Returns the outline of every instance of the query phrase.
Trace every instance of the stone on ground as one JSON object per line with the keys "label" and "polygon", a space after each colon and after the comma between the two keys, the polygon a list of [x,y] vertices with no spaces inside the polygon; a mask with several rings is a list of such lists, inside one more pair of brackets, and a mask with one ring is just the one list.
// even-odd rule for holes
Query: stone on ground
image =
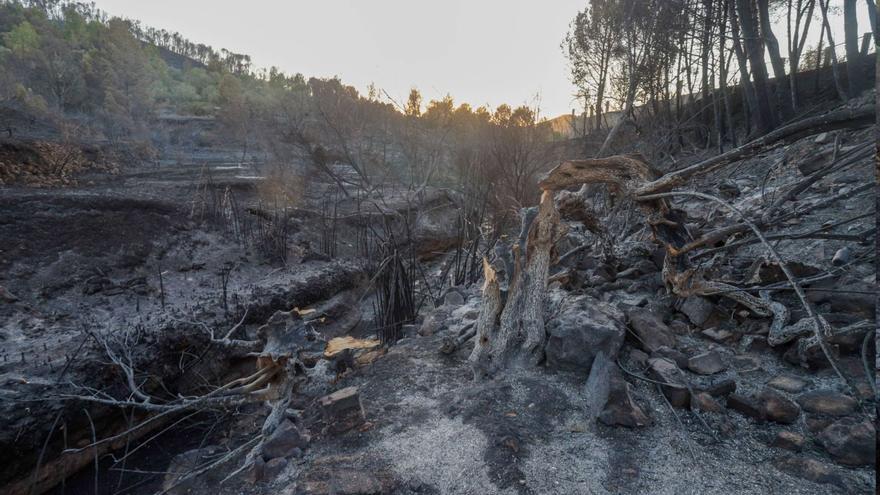
{"label": "stone on ground", "polygon": [[284,420],[275,430],[264,443],[262,449],[262,456],[266,461],[276,458],[283,458],[292,454],[296,448],[302,449],[309,444],[309,437],[299,431],[295,424],[288,420]]}
{"label": "stone on ground", "polygon": [[851,417],[847,417],[834,422],[823,431],[818,437],[818,441],[838,463],[851,466],[867,466],[874,465],[876,461],[876,436],[875,428],[872,422],[868,420],[861,420]]}
{"label": "stone on ground", "polygon": [[610,374],[610,379],[608,399],[603,410],[599,416],[599,421],[608,426],[622,426],[631,428],[650,425],[652,421],[632,397],[629,383],[621,375],[616,369]]}
{"label": "stone on ground", "polygon": [[766,384],[769,386],[790,393],[798,393],[800,392],[810,385],[810,382],[791,375],[780,375],[775,377]]}
{"label": "stone on ground", "polygon": [[807,439],[802,435],[798,433],[790,431],[780,431],[771,443],[771,446],[795,452],[802,450]]}
{"label": "stone on ground", "polygon": [[790,424],[796,422],[800,414],[800,408],[797,404],[780,393],[770,388],[765,388],[758,396],[764,418],[771,421],[784,424]]}
{"label": "stone on ground", "polygon": [[757,421],[763,421],[765,418],[760,404],[755,398],[741,394],[733,393],[728,396],[727,401],[727,407]]}
{"label": "stone on ground", "polygon": [[795,456],[784,456],[773,461],[773,465],[779,470],[787,474],[821,484],[834,484],[839,486],[843,485],[842,479],[834,470],[830,465],[821,462],[814,459]]}
{"label": "stone on ground", "polygon": [[857,408],[857,401],[851,397],[831,390],[823,389],[801,394],[796,400],[804,410],[813,413],[824,414],[836,416],[844,416],[852,413]]}
{"label": "stone on ground", "polygon": [[680,311],[685,314],[692,323],[699,327],[703,327],[710,319],[714,310],[715,306],[712,302],[705,298],[698,296],[689,296],[681,306]]}
{"label": "stone on ground", "polygon": [[357,387],[347,387],[319,399],[318,401],[321,408],[323,419],[327,425],[329,431],[333,433],[342,433],[360,425],[365,422],[365,416]]}
{"label": "stone on ground", "polygon": [[628,322],[641,348],[648,353],[653,353],[663,346],[672,347],[675,345],[675,341],[674,334],[664,322],[660,316],[653,312],[642,309],[631,310],[626,312]]}
{"label": "stone on ground", "polygon": [[688,359],[687,365],[690,370],[696,373],[704,375],[709,375],[718,373],[724,370],[725,366],[719,353],[715,351],[709,351],[694,356]]}
{"label": "stone on ground", "polygon": [[549,369],[588,372],[598,352],[603,352],[611,361],[615,360],[624,340],[625,330],[622,313],[615,307],[587,296],[578,296],[560,301],[554,317],[546,323],[547,339],[545,348],[546,364]]}
{"label": "stone on ground", "polygon": [[666,383],[660,387],[662,391],[673,407],[684,408],[688,407],[690,402],[690,394],[684,379],[683,373],[673,361],[667,358],[652,358],[648,361],[650,373],[655,380]]}

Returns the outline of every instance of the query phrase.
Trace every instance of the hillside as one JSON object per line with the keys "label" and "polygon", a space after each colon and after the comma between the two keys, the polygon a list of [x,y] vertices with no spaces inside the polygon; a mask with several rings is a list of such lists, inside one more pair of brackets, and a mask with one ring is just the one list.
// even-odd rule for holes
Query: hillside
{"label": "hillside", "polygon": [[[877,220],[878,125],[876,52],[853,53],[853,4],[829,10],[824,2],[589,0],[551,44],[570,64],[568,77],[580,91],[601,85],[596,106],[613,99],[623,110],[602,114],[603,125],[581,133],[570,114],[543,121],[538,105],[471,106],[447,96],[426,102],[415,88],[400,102],[374,84],[362,92],[343,81],[252,67],[251,56],[213,47],[75,2],[0,1],[0,424],[0,494],[368,495],[605,494],[869,494],[877,491]],[[768,17],[788,14],[793,34],[841,20],[841,56],[817,46],[815,60],[768,27]],[[509,26],[480,22],[481,33],[456,32],[454,36],[510,36]],[[275,16],[280,8],[256,3],[237,7]],[[413,4],[413,19],[428,18],[436,8]],[[389,15],[388,23],[366,28],[406,33]],[[423,51],[424,39],[400,39]],[[309,4],[296,7],[308,21]]]}

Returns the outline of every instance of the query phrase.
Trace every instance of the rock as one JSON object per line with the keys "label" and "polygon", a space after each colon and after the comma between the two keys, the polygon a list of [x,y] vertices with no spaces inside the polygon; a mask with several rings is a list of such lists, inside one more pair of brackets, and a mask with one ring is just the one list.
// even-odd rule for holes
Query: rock
{"label": "rock", "polygon": [[812,153],[800,157],[793,160],[802,175],[806,177],[819,170],[827,166],[833,153],[833,146],[824,146],[816,150],[814,149]]}
{"label": "rock", "polygon": [[414,324],[405,324],[401,326],[401,331],[403,338],[407,338],[416,336],[420,327]]}
{"label": "rock", "polygon": [[471,320],[476,320],[479,316],[479,310],[477,309],[469,309],[461,313],[461,315],[462,319]]}
{"label": "rock", "polygon": [[729,363],[730,367],[740,373],[747,373],[757,371],[762,369],[761,360],[754,356],[741,355],[739,356],[734,356],[730,358]]}
{"label": "rock", "polygon": [[294,448],[302,448],[308,445],[310,438],[306,435],[301,433],[294,423],[288,420],[284,420],[275,430],[264,443],[262,449],[262,456],[266,461],[276,458],[282,458],[291,455]]}
{"label": "rock", "polygon": [[849,263],[852,259],[852,251],[849,247],[845,247],[838,250],[834,255],[832,259],[832,266],[841,266]]}
{"label": "rock", "polygon": [[251,484],[255,484],[264,480],[265,478],[265,471],[266,463],[262,457],[257,457],[252,464],[247,470],[244,477],[245,481]]}
{"label": "rock", "polygon": [[617,273],[615,269],[610,265],[606,263],[602,263],[594,269],[594,275],[600,279],[605,282],[609,282],[614,281]]}
{"label": "rock", "polygon": [[805,425],[806,429],[810,434],[814,436],[818,436],[826,428],[833,422],[833,419],[825,416],[807,416],[805,420]]}
{"label": "rock", "polygon": [[741,394],[733,393],[727,397],[727,407],[740,413],[757,421],[764,421],[764,416],[761,406],[754,398]]}
{"label": "rock", "polygon": [[585,373],[589,371],[597,353],[601,351],[611,360],[615,360],[624,340],[626,330],[623,321],[623,315],[617,308],[588,296],[582,296],[562,298],[556,302],[555,316],[546,323],[547,341],[545,348],[546,365],[549,369],[578,371]]}
{"label": "rock", "polygon": [[335,433],[342,433],[360,425],[365,422],[365,416],[358,391],[358,387],[347,387],[319,399],[318,402],[321,408],[323,418],[330,432]]}
{"label": "rock", "polygon": [[[424,258],[434,257],[439,253],[447,252],[449,248],[461,241],[460,232],[461,217],[459,208],[451,197],[448,191],[428,186],[414,203],[411,199],[404,200],[403,196],[391,195],[387,201],[383,203],[383,207],[396,210],[396,215],[404,216],[413,211],[420,211],[412,224],[407,223],[407,228],[411,230],[412,239],[418,254]],[[404,239],[403,222],[394,222],[392,228],[396,229],[394,235]]]}
{"label": "rock", "polygon": [[767,338],[761,335],[747,335],[743,337],[738,346],[739,351],[743,353],[763,353],[771,350],[772,348],[768,343]]}
{"label": "rock", "polygon": [[[876,285],[848,276],[825,279],[810,285],[811,290],[807,294],[807,299],[818,305],[829,303],[831,312],[848,313],[854,313],[870,319],[874,318],[876,295]],[[845,287],[853,292],[836,292],[841,287]],[[819,289],[831,289],[831,291],[824,291]]]}
{"label": "rock", "polygon": [[808,392],[800,395],[796,400],[804,410],[813,413],[825,414],[835,416],[842,416],[850,414],[855,411],[857,405],[857,401],[851,397],[831,390],[824,389]]}
{"label": "rock", "polygon": [[[747,276],[748,283],[763,284],[768,284],[788,281],[787,277],[779,264],[771,260],[760,260],[750,267]],[[823,270],[820,267],[796,260],[789,260],[786,264],[788,268],[795,277],[800,278],[806,278],[818,274]],[[805,253],[802,259],[807,260],[812,259]]]}
{"label": "rock", "polygon": [[616,274],[616,279],[622,279],[637,278],[637,277],[652,273],[657,272],[657,268],[652,261],[645,259],[640,259],[628,268]]}
{"label": "rock", "polygon": [[642,367],[646,365],[648,360],[650,357],[649,355],[639,349],[633,349],[630,353],[630,359],[635,363]]}
{"label": "rock", "polygon": [[444,305],[454,307],[460,306],[464,304],[465,300],[461,293],[455,290],[449,290],[444,297]]}
{"label": "rock", "polygon": [[718,186],[718,191],[720,195],[724,198],[729,199],[733,199],[741,195],[741,191],[739,185],[735,182],[729,179],[725,179]]}
{"label": "rock", "polygon": [[653,312],[640,310],[630,310],[626,312],[628,323],[637,339],[639,344],[642,349],[649,353],[653,353],[663,346],[672,347],[675,345],[675,339],[673,334],[670,329],[666,326],[661,317]]}
{"label": "rock", "polygon": [[727,330],[721,329],[711,328],[702,331],[701,334],[707,337],[716,342],[720,343],[724,343],[730,340],[734,337],[733,333]]}
{"label": "rock", "polygon": [[704,375],[709,375],[721,372],[726,368],[719,353],[715,351],[710,351],[696,355],[688,359],[687,364],[688,369],[696,373]]}
{"label": "rock", "polygon": [[690,296],[685,300],[680,309],[681,312],[684,313],[693,324],[699,327],[703,327],[709,320],[714,310],[715,306],[712,302],[705,298],[698,296]]}
{"label": "rock", "polygon": [[607,403],[610,392],[611,370],[611,362],[605,352],[599,351],[594,358],[585,386],[584,396],[587,403],[588,420],[588,424],[592,425],[598,417]]}
{"label": "rock", "polygon": [[279,476],[286,468],[288,464],[288,460],[284,458],[274,458],[267,462],[266,463],[263,472],[263,478],[269,481],[273,480]]}
{"label": "rock", "polygon": [[673,361],[667,358],[652,358],[648,360],[649,367],[649,371],[653,378],[657,380],[668,384],[669,385],[661,385],[661,389],[673,407],[684,408],[688,407],[690,402],[690,394],[684,379],[684,374]]}
{"label": "rock", "polygon": [[707,387],[705,391],[714,397],[718,397],[727,396],[736,391],[737,385],[735,379],[728,378],[715,383]]}
{"label": "rock", "polygon": [[[861,352],[861,345],[870,327],[862,322],[857,323],[841,328],[834,328],[831,336],[825,337],[830,351],[834,359],[841,359],[842,354],[852,354],[860,356]],[[783,357],[787,362],[811,369],[818,369],[830,367],[830,363],[824,353],[815,335],[810,335],[799,339],[796,345],[790,347]]]}
{"label": "rock", "polygon": [[828,426],[818,437],[819,444],[829,452],[836,462],[850,466],[873,466],[876,461],[876,432],[872,421],[849,417],[840,419]]}
{"label": "rock", "polygon": [[84,295],[93,295],[103,291],[108,290],[114,287],[114,285],[111,280],[105,277],[99,277],[95,276],[85,281],[82,291]]}
{"label": "rock", "polygon": [[257,329],[258,336],[268,342],[261,357],[265,357],[277,360],[288,354],[290,350],[295,350],[299,353],[319,353],[325,351],[326,343],[323,337],[315,331],[311,325],[304,324],[302,319],[295,310],[289,312],[277,311],[270,317],[266,323]]}
{"label": "rock", "polygon": [[426,316],[419,329],[418,334],[424,337],[433,335],[441,330],[445,327],[445,320],[449,317],[449,313],[444,308],[439,308]]}
{"label": "rock", "polygon": [[631,428],[650,425],[652,421],[636,402],[632,398],[630,394],[630,385],[621,375],[615,366],[610,378],[608,399],[598,419],[603,424],[610,426],[622,426]]}
{"label": "rock", "polygon": [[773,389],[766,388],[759,394],[758,399],[761,404],[761,409],[765,419],[779,423],[786,424],[794,423],[800,415],[800,408],[797,404]]}
{"label": "rock", "polygon": [[706,392],[701,392],[694,394],[691,405],[702,411],[716,413],[720,413],[724,411],[724,409],[720,403],[716,399]]}
{"label": "rock", "polygon": [[10,292],[4,287],[0,285],[0,301],[7,303],[13,303],[19,301],[18,297]]}
{"label": "rock", "polygon": [[815,459],[792,456],[784,456],[773,461],[773,465],[779,470],[787,474],[816,483],[825,484],[834,484],[839,486],[843,486],[843,481],[839,475],[835,473],[832,467]]}
{"label": "rock", "polygon": [[817,144],[825,144],[829,142],[829,133],[827,132],[823,132],[819,134],[814,138],[814,143]]}
{"label": "rock", "polygon": [[799,433],[788,431],[780,431],[774,439],[771,444],[774,447],[785,449],[795,452],[799,452],[803,447],[806,441],[805,437]]}
{"label": "rock", "polygon": [[584,271],[588,270],[593,269],[599,264],[599,260],[596,256],[583,255],[579,256],[576,256],[575,268],[580,271]]}
{"label": "rock", "polygon": [[798,393],[805,389],[811,383],[800,378],[790,375],[780,375],[775,377],[766,384],[769,386],[790,393]]}
{"label": "rock", "polygon": [[688,361],[687,356],[679,351],[666,346],[662,346],[653,353],[652,353],[651,357],[658,357],[670,359],[680,368],[686,368]]}
{"label": "rock", "polygon": [[674,320],[669,323],[669,327],[675,334],[680,335],[686,335],[690,333],[690,326],[686,322],[679,320]]}
{"label": "rock", "polygon": [[650,254],[651,260],[654,264],[657,270],[662,270],[666,255],[666,251],[664,247],[661,246],[657,246],[652,249]]}

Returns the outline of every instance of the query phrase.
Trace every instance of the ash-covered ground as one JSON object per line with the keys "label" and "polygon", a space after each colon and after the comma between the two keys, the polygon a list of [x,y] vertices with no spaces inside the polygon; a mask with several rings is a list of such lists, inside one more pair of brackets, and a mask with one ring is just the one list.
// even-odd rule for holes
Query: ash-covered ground
{"label": "ash-covered ground", "polygon": [[[12,493],[47,490],[53,493],[214,493],[353,494],[394,493],[459,494],[516,493],[873,493],[875,489],[874,341],[875,309],[872,130],[842,130],[777,144],[706,179],[698,187],[724,195],[746,214],[757,215],[797,181],[831,162],[839,166],[782,207],[786,212],[814,209],[767,228],[771,241],[806,288],[809,300],[838,332],[829,336],[835,360],[855,390],[840,379],[811,338],[810,327],[794,328],[787,342],[770,345],[770,318],[756,316],[722,296],[676,298],[663,285],[657,248],[636,216],[623,223],[614,263],[602,257],[596,237],[575,224],[559,249],[594,244],[564,262],[569,274],[551,284],[546,317],[551,341],[544,364],[476,381],[468,359],[474,342],[465,341],[449,354],[440,351],[452,339],[466,333],[480,313],[480,282],[430,292],[427,286],[444,275],[455,233],[443,228],[455,217],[454,198],[436,191],[421,200],[433,207],[418,225],[424,275],[415,286],[429,294],[398,342],[329,354],[320,351],[333,337],[371,338],[375,333],[374,278],[378,260],[358,258],[351,224],[334,235],[348,245],[331,258],[318,247],[326,230],[306,207],[291,214],[284,260],[272,259],[272,239],[258,220],[242,220],[237,211],[259,218],[258,172],[215,163],[209,184],[202,165],[163,165],[154,169],[84,177],[73,187],[37,190],[11,186],[0,189],[0,317],[1,482]],[[319,336],[316,353],[300,353],[302,368],[285,421],[287,435],[273,434],[281,446],[229,480],[220,481],[242,463],[240,458],[177,485],[176,481],[257,436],[270,410],[265,403],[183,412],[100,454],[97,470],[89,448],[69,474],[56,479],[36,467],[65,468],[64,452],[125,431],[138,416],[130,410],[68,398],[85,392],[125,399],[124,375],[110,361],[98,335],[130,339],[128,360],[145,386],[166,398],[200,394],[257,369],[253,354],[231,354],[213,339],[239,324],[237,339],[257,339],[277,312],[307,315],[315,307],[322,317],[309,320]],[[767,288],[791,312],[786,329],[807,316],[763,244],[750,242],[735,250],[719,250],[703,258],[716,278],[738,286]],[[595,351],[586,345],[608,332],[614,354],[611,393],[601,413],[591,416],[591,393],[587,380]],[[735,214],[686,198],[676,203],[688,216],[691,233],[707,232],[737,221]],[[391,212],[402,195],[389,192],[382,205]],[[335,405],[350,400],[359,404],[353,409]],[[234,195],[238,211],[222,200]]]}

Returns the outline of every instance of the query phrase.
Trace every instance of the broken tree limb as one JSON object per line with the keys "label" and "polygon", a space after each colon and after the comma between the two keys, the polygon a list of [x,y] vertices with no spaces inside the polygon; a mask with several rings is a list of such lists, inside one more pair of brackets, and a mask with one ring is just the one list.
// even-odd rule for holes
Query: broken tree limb
{"label": "broken tree limb", "polygon": [[475,336],[477,332],[476,327],[474,323],[470,323],[461,329],[458,335],[454,337],[449,336],[444,339],[443,344],[440,350],[442,354],[452,354]]}
{"label": "broken tree limb", "polygon": [[[781,240],[816,239],[826,239],[847,240],[859,242],[863,242],[877,231],[874,227],[859,234],[833,234],[827,232],[833,229],[867,217],[872,217],[876,214],[872,212],[861,215],[806,231],[788,233],[772,235],[766,235],[767,240]],[[752,238],[729,243],[719,247],[703,251],[694,255],[691,259],[696,259],[712,255],[718,252],[752,244],[760,243],[760,239]]]}
{"label": "broken tree limb", "polygon": [[643,196],[669,190],[684,183],[692,177],[708,173],[731,162],[755,154],[765,147],[785,139],[806,136],[836,129],[866,127],[873,123],[875,116],[875,105],[866,105],[855,109],[844,109],[831,112],[818,116],[802,119],[781,127],[761,137],[732,150],[674,172],[669,173],[658,179],[642,185],[635,192],[635,196]]}
{"label": "broken tree limb", "polygon": [[[830,197],[822,201],[808,205],[766,221],[758,220],[753,222],[759,227],[762,228],[783,222],[790,219],[799,217],[815,210],[824,208],[844,199],[847,199],[860,193],[871,189],[876,186],[872,183],[868,183]],[[743,222],[717,229],[702,236],[702,237],[674,250],[675,255],[681,255],[689,252],[701,247],[723,241],[733,234],[745,232],[750,230],[749,224]]]}

